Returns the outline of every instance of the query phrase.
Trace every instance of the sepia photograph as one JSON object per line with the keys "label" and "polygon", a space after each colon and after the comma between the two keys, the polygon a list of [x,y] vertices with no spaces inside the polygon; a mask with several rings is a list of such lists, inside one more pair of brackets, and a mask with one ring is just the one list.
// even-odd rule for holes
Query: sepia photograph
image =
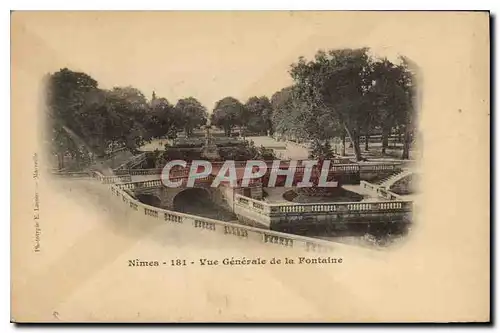
{"label": "sepia photograph", "polygon": [[12,70],[12,133],[11,322],[85,323],[304,322],[339,323],[438,322],[488,322],[489,318],[489,16],[487,12],[406,12],[276,11],[38,12],[13,12],[11,16]]}

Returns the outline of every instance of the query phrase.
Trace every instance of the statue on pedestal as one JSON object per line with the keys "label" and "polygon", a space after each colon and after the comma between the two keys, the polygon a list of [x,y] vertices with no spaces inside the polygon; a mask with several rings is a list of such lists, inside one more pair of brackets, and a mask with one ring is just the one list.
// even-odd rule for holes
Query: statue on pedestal
{"label": "statue on pedestal", "polygon": [[210,129],[212,128],[211,124],[210,119],[207,119],[206,125],[204,126],[205,130],[205,143],[203,147],[202,156],[205,158],[212,160],[216,160],[220,159],[220,155],[218,153],[217,147],[215,143],[211,134]]}

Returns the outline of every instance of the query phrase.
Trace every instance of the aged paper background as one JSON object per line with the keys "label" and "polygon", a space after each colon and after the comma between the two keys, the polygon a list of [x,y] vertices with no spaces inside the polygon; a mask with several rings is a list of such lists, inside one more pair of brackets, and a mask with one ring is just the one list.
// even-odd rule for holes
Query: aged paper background
{"label": "aged paper background", "polygon": [[[489,18],[487,13],[417,12],[206,12],[14,12],[12,16],[12,311],[12,321],[324,321],[328,322],[359,321],[484,321],[489,319],[490,230],[489,225]],[[338,250],[344,264],[329,266],[199,267],[160,269],[126,267],[127,260],[138,258],[168,260],[177,258],[266,257],[290,255],[285,250],[249,244],[238,240],[223,242],[210,236],[201,237],[193,231],[176,231],[156,221],[140,221],[115,209],[100,193],[82,195],[78,189],[57,188],[49,183],[43,173],[39,181],[41,252],[33,252],[35,232],[33,219],[34,183],[32,176],[35,152],[40,156],[40,173],[43,169],[43,155],[40,147],[41,77],[65,67],[89,73],[104,87],[132,84],[148,94],[163,83],[166,88],[172,83],[169,99],[179,98],[184,91],[189,91],[210,107],[222,94],[243,98],[255,94],[269,94],[286,85],[288,66],[301,55],[311,57],[317,49],[367,46],[382,55],[406,55],[420,66],[422,95],[420,127],[423,134],[422,191],[416,225],[403,247],[387,252],[372,254],[346,247]],[[152,44],[170,50],[160,53],[146,51]]]}

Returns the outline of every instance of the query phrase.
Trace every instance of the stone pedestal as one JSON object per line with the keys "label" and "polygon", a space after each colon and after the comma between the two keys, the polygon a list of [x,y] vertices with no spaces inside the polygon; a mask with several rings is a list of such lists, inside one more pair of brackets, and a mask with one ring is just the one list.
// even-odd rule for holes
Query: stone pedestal
{"label": "stone pedestal", "polygon": [[205,143],[203,147],[202,153],[202,157],[209,160],[216,160],[220,159],[220,156],[216,145],[214,142],[210,132],[211,127],[208,123],[205,127]]}

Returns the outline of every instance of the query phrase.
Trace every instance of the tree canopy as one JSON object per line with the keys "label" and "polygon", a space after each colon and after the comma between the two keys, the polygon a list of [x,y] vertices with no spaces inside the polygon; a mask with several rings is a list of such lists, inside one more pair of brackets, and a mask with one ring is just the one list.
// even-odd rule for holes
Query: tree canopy
{"label": "tree canopy", "polygon": [[74,158],[89,160],[91,155],[102,156],[115,149],[124,147],[135,149],[145,142],[155,138],[165,137],[174,138],[178,132],[183,130],[189,135],[194,129],[205,123],[208,116],[205,107],[193,97],[180,99],[174,107],[166,98],[155,98],[149,102],[140,90],[131,86],[121,87],[115,87],[109,90],[99,88],[97,81],[87,74],[80,72],[76,72],[65,68],[46,77],[47,99],[47,111],[50,129],[49,140],[53,153],[59,156],[59,168],[63,167],[64,156],[69,155]]}
{"label": "tree canopy", "polygon": [[276,134],[283,135],[311,143],[313,157],[329,158],[332,154],[331,139],[340,138],[344,144],[347,137],[351,143],[357,160],[362,160],[360,138],[364,137],[366,151],[370,136],[380,136],[382,153],[388,148],[388,138],[393,132],[403,137],[402,159],[409,158],[409,150],[414,139],[415,89],[414,66],[407,58],[401,57],[395,62],[373,56],[367,48],[320,51],[310,61],[302,57],[290,66],[289,73],[294,83],[274,93],[270,98],[266,96],[252,96],[244,103],[233,97],[228,96],[216,102],[213,112],[209,115],[205,107],[193,96],[180,99],[174,104],[154,93],[150,102],[141,91],[131,86],[115,87],[111,89],[101,89],[97,81],[86,73],[62,69],[47,76],[47,111],[50,126],[49,139],[52,150],[60,159],[60,168],[64,156],[69,155],[77,160],[88,161],[94,155],[102,156],[114,149],[125,147],[133,149],[155,138],[175,138],[178,132],[183,131],[188,137],[210,117],[212,124],[224,130],[226,136],[230,136],[235,127],[241,127],[258,135]]}
{"label": "tree canopy", "polygon": [[207,110],[198,100],[193,97],[188,98],[180,99],[177,103],[175,107],[178,116],[180,120],[180,124],[184,130],[187,136],[192,135],[193,129],[197,128],[206,123],[208,115]]}
{"label": "tree canopy", "polygon": [[266,135],[269,131],[272,131],[272,106],[270,101],[268,97],[264,96],[259,97],[255,96],[249,98],[245,105],[246,110],[248,114],[247,127],[248,131],[253,133],[262,134]]}
{"label": "tree canopy", "polygon": [[[394,127],[405,129],[405,142],[411,140],[413,130],[411,122],[413,112],[412,99],[413,76],[405,59],[401,59],[401,64],[396,65],[385,59],[377,59],[370,55],[367,47],[358,49],[344,49],[317,52],[313,60],[307,61],[302,57],[295,63],[291,65],[290,73],[295,85],[273,95],[274,119],[277,131],[301,138],[307,137],[317,144],[326,145],[330,139],[347,135],[352,143],[357,160],[361,160],[360,138],[363,134],[367,143],[370,134],[381,128],[383,141],[387,142],[387,137]],[[408,154],[409,144],[405,144],[402,158],[407,158]],[[383,149],[387,146],[386,142]]]}
{"label": "tree canopy", "polygon": [[223,129],[226,135],[230,136],[233,128],[236,126],[240,126],[246,123],[248,115],[248,111],[245,107],[240,101],[233,97],[225,97],[217,102],[211,116],[211,123]]}

